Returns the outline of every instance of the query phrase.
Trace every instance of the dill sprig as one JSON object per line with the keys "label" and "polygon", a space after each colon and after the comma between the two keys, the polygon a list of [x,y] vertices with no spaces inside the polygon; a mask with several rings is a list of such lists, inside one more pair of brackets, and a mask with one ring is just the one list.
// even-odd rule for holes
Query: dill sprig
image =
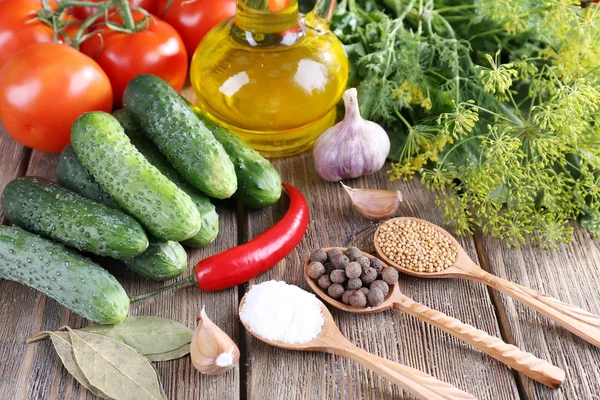
{"label": "dill sprig", "polygon": [[475,227],[516,247],[531,237],[544,247],[555,248],[559,243],[571,240],[573,230],[568,221],[578,219],[594,235],[600,235],[600,129],[596,123],[600,109],[600,7],[595,4],[581,4],[579,0],[341,0],[332,23],[335,34],[343,41],[351,63],[350,85],[358,87],[362,116],[383,124],[392,140],[390,179],[408,179],[419,173],[424,184],[437,195],[436,204],[443,210],[446,221],[455,225],[458,233],[472,232]]}

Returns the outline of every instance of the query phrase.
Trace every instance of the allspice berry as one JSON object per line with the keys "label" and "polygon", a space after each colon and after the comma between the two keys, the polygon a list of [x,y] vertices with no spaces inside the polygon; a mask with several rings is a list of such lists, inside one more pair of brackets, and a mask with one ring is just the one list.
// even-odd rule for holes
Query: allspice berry
{"label": "allspice berry", "polygon": [[370,288],[368,295],[367,293],[367,298],[369,306],[377,306],[383,303],[385,297],[382,291],[378,288]]}
{"label": "allspice berry", "polygon": [[335,269],[337,270],[332,271],[330,275],[330,280],[335,283],[340,284],[344,284],[342,283],[346,282],[347,278],[345,271],[340,269]]}
{"label": "allspice berry", "polygon": [[330,257],[330,261],[335,268],[338,269],[345,269],[346,265],[348,264],[349,260],[347,256],[340,252],[341,253],[337,253]]}
{"label": "allspice berry", "polygon": [[345,269],[347,277],[350,279],[358,278],[360,277],[362,273],[362,269],[360,265],[356,262],[349,262]]}
{"label": "allspice berry", "polygon": [[348,248],[345,253],[349,260],[352,261],[356,260],[357,258],[362,256],[362,252],[356,247],[355,247],[351,246],[353,247],[348,247]]}
{"label": "allspice berry", "polygon": [[325,272],[326,274],[330,274],[335,268],[330,262],[326,262],[325,264],[324,262]]}
{"label": "allspice berry", "polygon": [[354,261],[356,262],[360,265],[363,271],[370,267],[370,261],[368,257],[364,256],[360,256]]}
{"label": "allspice berry", "polygon": [[369,285],[377,279],[377,271],[373,268],[369,267],[361,274],[360,278],[365,285]]}
{"label": "allspice berry", "polygon": [[356,290],[362,287],[363,283],[360,278],[352,278],[354,279],[349,279],[347,284],[349,289],[354,290]]}
{"label": "allspice berry", "polygon": [[342,295],[342,302],[345,304],[350,304],[349,297],[354,294],[354,291],[352,290],[346,290]]}
{"label": "allspice berry", "polygon": [[326,253],[329,260],[336,254],[342,253],[342,251],[338,248],[331,248],[331,249],[326,252],[328,253]]}
{"label": "allspice berry", "polygon": [[315,262],[319,262],[323,264],[327,261],[327,255],[323,249],[319,249],[310,254],[310,261]]}
{"label": "allspice berry", "polygon": [[383,264],[383,263],[380,259],[376,258],[374,258],[370,260],[370,266],[376,270],[378,274],[382,272]]}
{"label": "allspice berry", "polygon": [[382,274],[382,280],[386,282],[388,285],[392,285],[397,283],[399,278],[399,275],[397,270],[393,268],[389,267],[385,267],[387,268],[384,268],[381,274]]}
{"label": "allspice berry", "polygon": [[371,291],[372,290],[375,288],[379,289],[383,293],[383,297],[387,295],[389,291],[389,287],[387,283],[382,280],[377,280],[373,282],[372,282],[370,286]]}
{"label": "allspice berry", "polygon": [[328,295],[333,298],[335,299],[339,299],[341,298],[343,293],[344,293],[344,288],[341,284],[335,283],[334,283],[327,289],[328,291]]}
{"label": "allspice berry", "polygon": [[308,275],[313,279],[317,279],[322,276],[325,272],[325,268],[323,264],[322,263],[317,261],[313,261],[308,265],[307,270]]}
{"label": "allspice berry", "polygon": [[361,287],[361,288],[357,290],[357,292],[361,292],[366,296],[368,294],[369,290],[369,288],[365,287]]}
{"label": "allspice berry", "polygon": [[332,283],[328,275],[323,275],[318,279],[317,283],[320,288],[325,290],[329,288],[330,287]]}
{"label": "allspice berry", "polygon": [[366,306],[367,302],[367,298],[366,294],[361,291],[354,291],[349,297],[349,302],[351,306],[359,308],[363,308]]}

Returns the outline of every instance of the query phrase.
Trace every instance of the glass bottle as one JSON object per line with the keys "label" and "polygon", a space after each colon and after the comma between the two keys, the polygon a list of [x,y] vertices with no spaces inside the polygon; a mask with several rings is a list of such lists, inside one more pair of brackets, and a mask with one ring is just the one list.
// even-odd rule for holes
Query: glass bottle
{"label": "glass bottle", "polygon": [[204,38],[194,54],[190,71],[190,78],[201,109],[217,122],[227,127],[264,155],[274,157],[293,155],[311,148],[320,134],[335,123],[336,106],[346,87],[348,75],[348,62],[341,43],[328,27],[336,0],[318,0],[314,9],[304,16],[299,13],[297,0],[237,0],[237,13],[235,17],[218,25]]}

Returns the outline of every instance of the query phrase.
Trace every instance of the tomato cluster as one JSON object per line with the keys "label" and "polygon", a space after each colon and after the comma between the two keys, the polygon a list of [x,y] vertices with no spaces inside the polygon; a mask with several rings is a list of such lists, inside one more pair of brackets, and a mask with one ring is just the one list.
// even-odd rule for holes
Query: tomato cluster
{"label": "tomato cluster", "polygon": [[[61,20],[70,21],[63,31],[57,32],[48,24],[38,19],[38,12],[43,9],[42,0],[0,0],[0,121],[9,134],[17,141],[29,147],[46,152],[59,153],[69,142],[71,125],[78,116],[87,111],[109,111],[122,105],[122,94],[128,82],[138,74],[153,74],[162,78],[178,91],[183,87],[187,76],[188,62],[203,36],[215,25],[235,14],[236,0],[175,0],[167,7],[169,0],[128,0],[132,8],[133,23],[142,23],[144,29],[135,29],[130,32],[114,29],[115,25],[125,25],[116,9],[107,7],[106,0],[87,0],[86,3],[104,3],[104,9],[108,8],[108,20],[99,17],[100,22],[80,31],[81,24],[99,10],[95,7],[78,7],[75,0],[69,0],[69,7],[62,14]],[[94,32],[80,44],[73,38],[81,38],[83,33]],[[56,9],[59,3],[55,0],[50,0],[50,8]]]}

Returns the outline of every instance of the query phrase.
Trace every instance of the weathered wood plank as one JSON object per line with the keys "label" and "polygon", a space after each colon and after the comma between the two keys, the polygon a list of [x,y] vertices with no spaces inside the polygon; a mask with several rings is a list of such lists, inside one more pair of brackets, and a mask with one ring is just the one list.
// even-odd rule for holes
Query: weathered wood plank
{"label": "weathered wood plank", "polygon": [[[13,179],[24,174],[29,160],[30,150],[21,145],[10,137],[1,124],[0,125],[0,194],[6,185]],[[0,224],[4,223],[4,215],[0,204]]]}
{"label": "weathered wood plank", "polygon": [[[518,399],[517,387],[511,369],[448,335],[397,311],[391,311],[376,315],[360,316],[331,310],[341,330],[352,342],[376,354],[428,372],[469,392],[481,399]],[[397,388],[384,379],[351,362],[330,355],[298,353],[272,348],[246,334],[248,362],[247,393],[249,399],[263,400],[313,398],[360,399],[394,399],[403,396]],[[277,160],[273,163],[281,173],[284,181],[297,187],[304,193],[310,204],[312,215],[308,233],[297,249],[271,271],[257,278],[253,283],[274,279],[283,280],[309,290],[302,273],[303,261],[315,248],[353,244],[372,252],[372,237],[377,225],[366,220],[354,211],[340,184],[322,181],[314,170],[311,152],[296,157]],[[471,282],[425,280],[401,276],[401,290],[416,300],[476,326],[496,336],[501,335],[487,289]],[[394,188],[403,190],[405,200],[399,214],[424,218],[436,223],[441,223],[441,216],[434,208],[432,195],[424,190],[417,181],[391,184],[384,170],[375,175],[347,182],[353,187]],[[284,213],[288,201],[282,200],[276,206],[260,211],[250,211],[247,216],[247,235],[250,239],[274,224]],[[471,255],[477,259],[473,242],[471,238],[460,240]]]}
{"label": "weathered wood plank", "polygon": [[[41,330],[54,330],[64,325],[75,327],[86,326],[88,322],[36,291],[13,282],[0,281],[0,318],[5,329],[0,330],[0,340],[2,344],[0,351],[0,399],[92,399],[92,395],[78,384],[62,366],[49,341],[27,346],[23,341]],[[236,340],[239,334],[236,312],[238,301],[236,289],[215,293],[202,293],[194,287],[178,290],[133,304],[129,315],[151,315],[174,319],[194,328],[202,306],[206,305],[207,314],[226,332]],[[238,369],[217,378],[202,375],[195,370],[188,356],[178,360],[155,363],[169,399],[237,399],[240,393]],[[188,250],[190,267],[204,257],[234,246],[237,242],[236,213],[231,203],[217,206],[220,217],[220,235],[213,244],[200,250]],[[163,283],[152,282],[137,276],[115,261],[104,259],[99,261],[119,278],[128,293],[138,294],[162,287]],[[37,175],[53,179],[58,156],[34,152],[26,175]]]}
{"label": "weathered wood plank", "polygon": [[[483,267],[491,273],[511,281],[531,288],[594,313],[600,315],[600,240],[591,238],[588,232],[573,222],[575,229],[573,243],[566,244],[554,251],[546,251],[537,247],[527,246],[515,249],[507,249],[505,245],[499,241],[478,235],[476,239],[483,260]],[[540,385],[535,385],[529,380],[523,380],[522,385],[527,396],[532,399],[591,399],[600,398],[600,349],[584,341],[540,314],[517,301],[492,289],[492,298],[497,307],[502,328],[510,342],[525,349],[536,349],[537,355],[564,369],[568,378],[557,391]]]}

